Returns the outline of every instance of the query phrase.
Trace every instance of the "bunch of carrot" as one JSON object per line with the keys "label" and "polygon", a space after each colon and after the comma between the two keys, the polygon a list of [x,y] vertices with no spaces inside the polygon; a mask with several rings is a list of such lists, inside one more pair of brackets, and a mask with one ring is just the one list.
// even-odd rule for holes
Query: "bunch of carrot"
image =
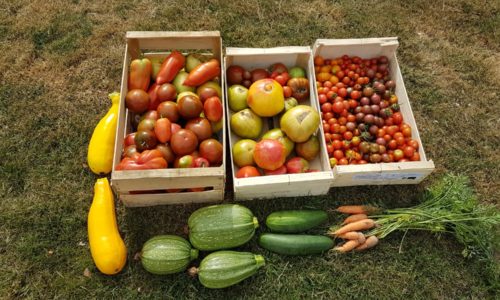
{"label": "bunch of carrot", "polygon": [[343,222],[341,227],[334,227],[330,228],[328,235],[335,238],[340,238],[346,241],[343,244],[333,249],[334,250],[343,253],[351,251],[362,251],[373,247],[378,244],[378,239],[375,235],[365,236],[362,231],[371,229],[377,225],[373,219],[368,218],[369,214],[379,211],[376,207],[360,205],[347,205],[338,207],[335,211],[349,215]]}

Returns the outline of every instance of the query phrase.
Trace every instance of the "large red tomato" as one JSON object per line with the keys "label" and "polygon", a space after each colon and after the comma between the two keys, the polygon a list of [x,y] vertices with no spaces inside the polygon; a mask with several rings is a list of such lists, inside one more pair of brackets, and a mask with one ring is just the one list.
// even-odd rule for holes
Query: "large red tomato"
{"label": "large red tomato", "polygon": [[196,148],[198,145],[198,141],[197,137],[191,130],[185,129],[181,129],[171,135],[171,147],[174,153],[179,156],[189,154],[196,150]]}
{"label": "large red tomato", "polygon": [[282,143],[277,140],[269,139],[264,139],[257,143],[254,150],[253,156],[255,161],[257,165],[263,169],[272,171],[277,169],[281,167],[284,163],[286,158],[286,151],[285,147]]}
{"label": "large red tomato", "polygon": [[209,139],[202,141],[199,148],[200,156],[207,159],[210,163],[212,165],[217,165],[221,163],[223,158],[223,148],[222,144],[218,141],[214,139]]}
{"label": "large red tomato", "polygon": [[252,177],[261,176],[261,175],[257,168],[256,168],[252,166],[246,166],[241,168],[240,168],[236,174],[236,178],[243,178]]}

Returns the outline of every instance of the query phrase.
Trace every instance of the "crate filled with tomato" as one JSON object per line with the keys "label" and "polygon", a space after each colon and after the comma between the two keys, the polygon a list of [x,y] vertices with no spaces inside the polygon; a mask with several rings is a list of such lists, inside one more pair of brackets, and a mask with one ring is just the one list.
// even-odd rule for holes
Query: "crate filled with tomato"
{"label": "crate filled with tomato", "polygon": [[313,90],[313,62],[310,47],[282,47],[269,49],[251,48],[227,48],[225,57],[226,77],[226,109],[228,122],[234,194],[235,199],[287,197],[326,194],[330,187],[332,176],[326,154],[325,143],[320,130],[320,115],[318,111],[316,96]]}
{"label": "crate filled with tomato", "polygon": [[161,204],[218,201],[222,200],[224,195],[225,157],[225,140],[222,84],[221,51],[221,40],[219,32],[128,32],[121,91],[121,96],[112,178],[112,185],[121,200],[128,206],[144,206]]}
{"label": "crate filled with tomato", "polygon": [[433,161],[427,161],[410,105],[396,57],[398,43],[396,38],[373,39],[317,40],[313,48],[314,58],[315,87],[321,112],[322,129],[330,164],[334,174],[333,186],[341,186],[375,184],[409,184],[418,183],[434,170]]}

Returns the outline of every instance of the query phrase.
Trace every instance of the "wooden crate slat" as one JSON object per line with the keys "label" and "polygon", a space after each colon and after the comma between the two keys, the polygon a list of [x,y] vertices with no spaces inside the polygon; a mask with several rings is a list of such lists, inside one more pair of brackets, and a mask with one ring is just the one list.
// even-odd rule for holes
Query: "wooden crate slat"
{"label": "wooden crate slat", "polygon": [[119,198],[127,207],[140,207],[171,204],[182,204],[201,203],[222,201],[224,193],[224,189],[217,189],[208,191],[200,192],[169,193],[161,194],[137,194],[133,195],[127,194],[120,195]]}

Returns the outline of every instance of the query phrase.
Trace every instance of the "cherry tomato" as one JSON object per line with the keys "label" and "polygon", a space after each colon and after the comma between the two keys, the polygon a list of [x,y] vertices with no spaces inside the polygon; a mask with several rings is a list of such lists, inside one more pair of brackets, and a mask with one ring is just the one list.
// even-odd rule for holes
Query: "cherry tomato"
{"label": "cherry tomato", "polygon": [[347,131],[343,133],[343,136],[345,140],[349,140],[350,141],[353,137],[353,133],[349,131]]}
{"label": "cherry tomato", "polygon": [[344,157],[344,154],[342,150],[335,150],[333,153],[333,157],[337,159],[338,160],[339,160]]}
{"label": "cherry tomato", "polygon": [[343,98],[345,98],[347,95],[347,89],[343,87],[341,89],[340,87],[337,93],[338,95],[339,96]]}
{"label": "cherry tomato", "polygon": [[[319,94],[318,97],[319,103],[322,104],[326,103],[328,100],[327,96],[324,94]],[[290,92],[291,94],[291,91]]]}
{"label": "cherry tomato", "polygon": [[345,158],[340,158],[342,159],[338,159],[338,165],[348,165],[349,163],[349,161]]}
{"label": "cherry tomato", "polygon": [[333,140],[332,143],[333,148],[336,150],[340,150],[342,147],[342,142],[339,140]]}
{"label": "cherry tomato", "polygon": [[394,158],[397,162],[398,161],[404,157],[404,152],[402,150],[398,149],[396,151],[395,149],[393,156],[394,154]]}
{"label": "cherry tomato", "polygon": [[411,158],[409,159],[412,161],[420,161],[420,156],[418,152],[415,152]]}
{"label": "cherry tomato", "polygon": [[340,114],[344,109],[344,106],[342,102],[335,102],[332,107],[333,112]]}
{"label": "cherry tomato", "polygon": [[323,129],[325,133],[329,133],[330,131],[330,125],[328,123],[324,123],[323,125]]}
{"label": "cherry tomato", "polygon": [[394,124],[398,125],[402,123],[403,119],[402,114],[400,112],[396,112],[394,113],[393,113],[392,117]]}
{"label": "cherry tomato", "polygon": [[416,150],[418,150],[419,146],[418,142],[416,140],[412,139],[411,139],[407,141],[407,145],[412,147]]}
{"label": "cherry tomato", "polygon": [[414,154],[415,153],[415,149],[413,147],[409,146],[405,146],[403,150],[404,156],[407,158],[411,158]]}
{"label": "cherry tomato", "polygon": [[351,145],[355,147],[359,146],[361,142],[361,138],[359,136],[355,136],[353,137],[352,137],[351,141]]}
{"label": "cherry tomato", "polygon": [[284,97],[286,98],[291,97],[292,93],[292,89],[288,86],[284,85],[286,86],[283,86]]}
{"label": "cherry tomato", "polygon": [[401,131],[404,136],[404,137],[408,137],[408,138],[412,136],[412,135],[411,127],[410,126],[406,124],[402,124],[401,127]]}
{"label": "cherry tomato", "polygon": [[332,110],[332,104],[328,102],[321,104],[321,111],[324,113],[331,112]]}
{"label": "cherry tomato", "polygon": [[396,140],[392,139],[387,143],[388,148],[391,149],[396,149],[398,145]]}

